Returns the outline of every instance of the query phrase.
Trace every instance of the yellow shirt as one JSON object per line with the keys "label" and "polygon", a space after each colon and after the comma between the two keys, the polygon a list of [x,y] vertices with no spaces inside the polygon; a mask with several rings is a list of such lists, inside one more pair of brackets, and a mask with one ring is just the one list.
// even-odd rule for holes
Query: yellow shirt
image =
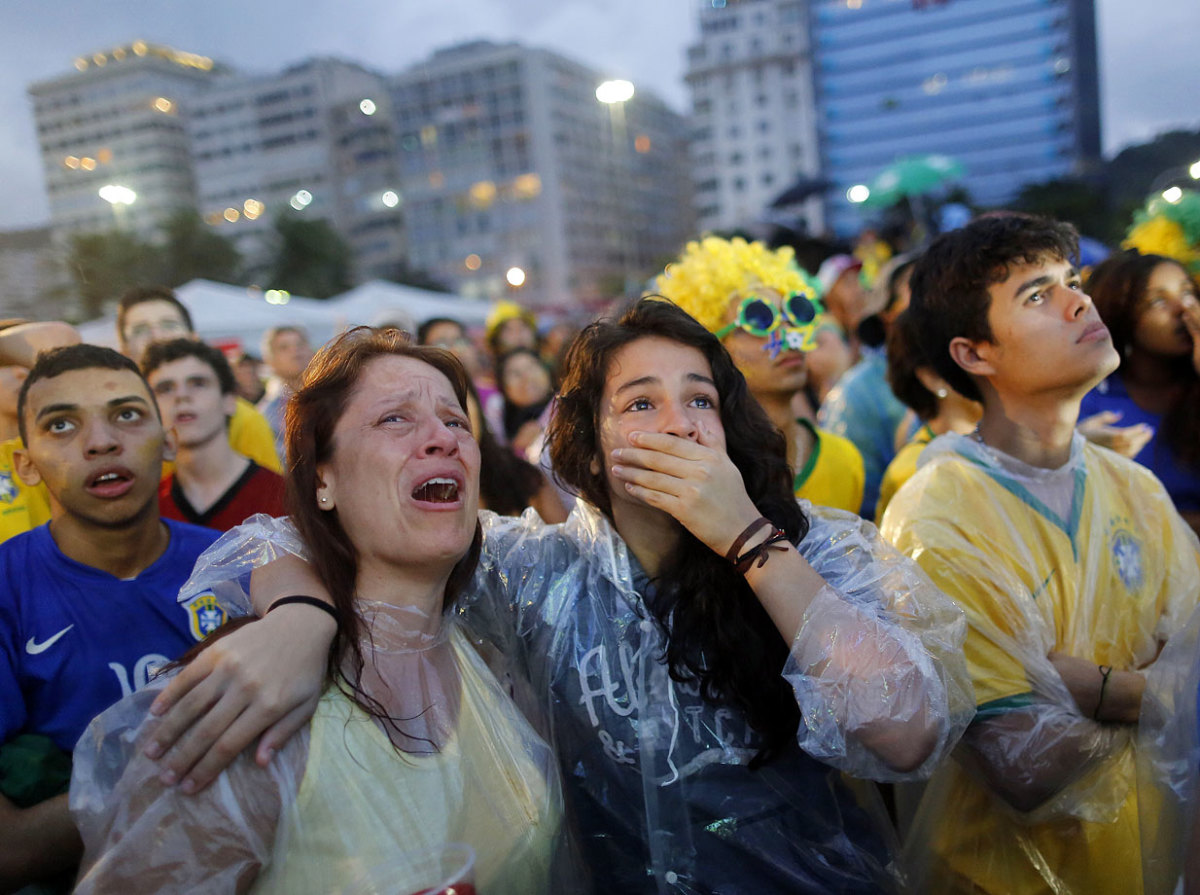
{"label": "yellow shirt", "polygon": [[899,450],[884,472],[880,487],[879,497],[876,507],[876,523],[880,524],[887,506],[900,487],[914,475],[917,469],[918,460],[925,447],[935,437],[928,425],[923,425],[914,437]]}
{"label": "yellow shirt", "polygon": [[249,458],[259,465],[278,473],[282,473],[282,465],[276,449],[274,434],[266,418],[250,403],[239,397],[229,424],[229,441],[235,451]]}
{"label": "yellow shirt", "polygon": [[797,471],[794,481],[794,496],[804,498],[818,505],[841,509],[857,514],[861,509],[865,480],[864,462],[858,449],[849,439],[816,427],[806,420],[802,419],[797,421],[814,435],[813,447],[803,467]]}
{"label": "yellow shirt", "polygon": [[0,542],[47,522],[51,518],[48,494],[44,482],[32,487],[25,486],[16,473],[13,462],[13,451],[23,445],[19,437],[0,442]]}
{"label": "yellow shirt", "polygon": [[[399,754],[376,722],[333,686],[324,694],[311,723],[307,768],[293,806],[285,810],[273,857],[254,885],[254,893],[337,892],[372,869],[408,854],[425,857],[449,842],[470,844],[475,850],[475,883],[481,894],[512,895],[549,891],[552,859],[561,824],[561,794],[557,787],[556,762],[513,705],[503,695],[460,630],[451,634],[463,689],[458,728],[453,739],[435,754]],[[385,891],[410,892],[422,887],[397,877],[411,868],[396,867]]]}
{"label": "yellow shirt", "polygon": [[[957,601],[967,615],[969,630],[964,648],[979,710],[971,735],[993,736],[1000,716],[1039,718],[1035,733],[1008,733],[1002,749],[1015,767],[1036,767],[1040,756],[1076,759],[1081,778],[1064,786],[1035,817],[1021,816],[954,760],[938,771],[924,796],[909,846],[912,855],[925,855],[932,877],[921,882],[923,891],[1030,895],[1035,894],[1138,895],[1142,890],[1136,777],[1130,725],[1098,725],[1080,713],[1047,656],[1055,650],[1122,670],[1140,668],[1155,658],[1159,643],[1180,626],[1199,597],[1200,549],[1155,477],[1137,464],[1077,439],[1066,476],[1072,477],[1069,512],[1059,516],[1035,494],[1037,478],[1022,480],[1001,465],[988,466],[987,453],[962,436],[949,435],[929,449],[938,451],[893,499],[880,528],[884,536],[920,564],[938,587]],[[1058,738],[1046,718],[1056,718],[1091,749]]]}

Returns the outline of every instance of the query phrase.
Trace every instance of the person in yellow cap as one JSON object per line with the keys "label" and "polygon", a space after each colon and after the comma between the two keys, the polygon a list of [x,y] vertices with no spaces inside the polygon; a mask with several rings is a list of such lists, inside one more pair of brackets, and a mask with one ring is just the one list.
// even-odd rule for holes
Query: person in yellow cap
{"label": "person in yellow cap", "polygon": [[792,248],[773,250],[762,243],[710,236],[688,244],[680,257],[657,279],[657,293],[677,304],[719,338],[745,378],[751,392],[787,439],[789,464],[795,472],[794,493],[816,504],[858,513],[863,498],[864,468],[861,453],[848,439],[816,427],[810,419],[795,416],[791,407],[794,396],[804,389],[808,375],[806,352],[812,348],[821,310],[817,287],[795,263]]}
{"label": "person in yellow cap", "polygon": [[536,317],[531,311],[513,301],[503,300],[496,303],[492,308],[485,323],[485,340],[493,361],[517,348],[526,348],[537,351],[539,340]]}

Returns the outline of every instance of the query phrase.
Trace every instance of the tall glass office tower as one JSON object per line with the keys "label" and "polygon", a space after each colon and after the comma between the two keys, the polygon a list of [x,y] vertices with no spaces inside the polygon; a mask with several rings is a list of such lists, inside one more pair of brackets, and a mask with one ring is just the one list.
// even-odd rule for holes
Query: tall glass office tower
{"label": "tall glass office tower", "polygon": [[942,153],[960,160],[967,172],[962,182],[977,205],[998,206],[1010,200],[1023,185],[1085,171],[1101,157],[1094,0],[810,0],[811,30],[823,173],[836,184],[828,193],[827,222],[841,234],[854,233],[866,218],[845,196],[850,185],[868,182],[883,167],[905,154]]}

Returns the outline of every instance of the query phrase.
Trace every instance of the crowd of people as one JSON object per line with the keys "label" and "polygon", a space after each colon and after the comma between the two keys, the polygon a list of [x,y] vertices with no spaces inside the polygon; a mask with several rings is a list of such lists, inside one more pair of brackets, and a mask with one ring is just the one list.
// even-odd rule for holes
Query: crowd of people
{"label": "crowd of people", "polygon": [[1077,234],[1067,222],[995,211],[897,256],[873,236],[804,270],[792,248],[712,235],[690,242],[638,298],[593,321],[546,327],[530,309],[500,301],[481,333],[446,315],[399,328],[356,326],[315,348],[301,326],[266,332],[258,356],[207,345],[172,290],[146,285],[119,298],[116,350],[86,344],[63,322],[0,321],[0,779],[0,891],[429,892],[832,893],[1200,893],[1200,764],[1200,304],[1189,262],[1132,247],[1080,271]]}

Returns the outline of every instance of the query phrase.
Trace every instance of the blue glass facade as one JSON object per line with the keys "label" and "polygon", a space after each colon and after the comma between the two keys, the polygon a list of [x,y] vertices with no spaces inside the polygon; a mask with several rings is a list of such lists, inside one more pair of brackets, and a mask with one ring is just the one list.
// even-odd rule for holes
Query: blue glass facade
{"label": "blue glass facade", "polygon": [[1025,184],[1084,171],[1101,156],[1093,0],[812,0],[810,16],[823,172],[837,185],[829,191],[828,222],[842,235],[860,230],[867,217],[844,196],[848,186],[869,182],[885,166],[905,154],[942,153],[956,158],[967,170],[962,182],[977,205],[1003,205]]}

